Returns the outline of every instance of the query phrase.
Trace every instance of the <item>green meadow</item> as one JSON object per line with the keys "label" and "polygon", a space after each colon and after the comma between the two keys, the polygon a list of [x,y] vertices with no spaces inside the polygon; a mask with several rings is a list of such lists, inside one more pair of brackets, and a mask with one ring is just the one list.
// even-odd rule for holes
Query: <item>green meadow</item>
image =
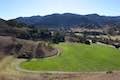
{"label": "green meadow", "polygon": [[23,62],[20,64],[21,68],[28,69],[26,70],[41,71],[57,71],[74,72],[81,72],[98,71],[103,71],[116,70],[120,70],[120,50],[116,49],[106,45],[102,45],[94,44],[89,45],[77,43],[61,43],[57,45],[54,45],[60,49],[60,54],[61,55],[52,57],[39,59],[34,59],[30,61],[27,61]]}

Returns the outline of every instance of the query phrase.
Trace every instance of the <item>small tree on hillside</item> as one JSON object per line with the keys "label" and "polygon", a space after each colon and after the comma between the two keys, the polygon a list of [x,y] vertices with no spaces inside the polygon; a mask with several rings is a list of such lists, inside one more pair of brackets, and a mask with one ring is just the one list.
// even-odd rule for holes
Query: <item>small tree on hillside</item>
{"label": "small tree on hillside", "polygon": [[85,43],[86,44],[90,45],[92,43],[88,40],[86,40]]}

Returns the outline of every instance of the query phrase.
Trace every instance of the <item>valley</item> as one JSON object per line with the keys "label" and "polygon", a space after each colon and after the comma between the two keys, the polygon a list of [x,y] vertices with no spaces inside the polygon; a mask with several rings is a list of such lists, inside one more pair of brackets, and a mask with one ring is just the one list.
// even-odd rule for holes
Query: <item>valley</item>
{"label": "valley", "polygon": [[[109,17],[92,14],[90,15],[84,15],[84,16],[73,14],[68,13],[66,14],[55,14],[44,16],[43,15],[42,20],[40,16],[33,17],[18,18],[9,20],[6,20],[0,19],[0,80],[102,80],[100,79],[107,80],[112,80],[119,79],[120,73],[120,63],[119,65],[120,57],[120,32],[119,17]],[[37,23],[31,23],[29,20],[32,18],[32,22],[37,21],[39,22]],[[100,22],[98,22],[104,19],[102,18],[106,19],[104,21]],[[97,23],[94,23],[94,21],[97,21]],[[56,24],[51,24],[54,22]],[[96,20],[97,17],[98,21]],[[36,20],[37,17],[38,20]]]}

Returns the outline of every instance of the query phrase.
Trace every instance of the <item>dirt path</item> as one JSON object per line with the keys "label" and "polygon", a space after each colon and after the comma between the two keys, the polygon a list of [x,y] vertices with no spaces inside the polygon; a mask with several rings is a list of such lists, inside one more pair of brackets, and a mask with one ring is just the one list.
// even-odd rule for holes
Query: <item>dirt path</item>
{"label": "dirt path", "polygon": [[[14,69],[15,69],[20,72],[27,73],[37,74],[35,73],[40,74],[38,73],[42,74],[46,73],[47,74],[107,74],[107,71],[101,71],[97,72],[99,71],[93,72],[71,72],[57,71],[35,71],[21,68],[20,65],[22,62],[26,61],[28,61],[24,59],[22,60],[16,60],[17,62],[18,63],[14,64]],[[115,73],[120,73],[120,71],[111,71]]]}
{"label": "dirt path", "polygon": [[[20,67],[20,64],[23,62],[28,60],[27,59],[21,59],[20,61],[19,59],[15,60],[16,64],[14,64],[14,67],[15,69],[20,72],[26,72],[26,73],[66,73],[66,72],[58,72],[58,71],[31,71],[31,70],[23,69]],[[61,52],[61,50],[57,48],[56,48],[57,49],[57,52],[58,52],[57,55],[55,55],[51,57],[48,57],[48,59],[50,59],[59,56]],[[17,61],[17,62],[16,61]],[[68,72],[67,73],[68,73]]]}
{"label": "dirt path", "polygon": [[86,73],[88,72],[84,73],[72,73],[68,72],[68,73],[63,72],[65,73],[61,72],[63,73],[59,72],[48,73],[42,72],[44,73],[38,73],[24,72],[16,70],[16,64],[20,63],[25,60],[22,60],[16,59],[12,57],[7,57],[3,60],[4,61],[0,63],[5,64],[4,66],[7,66],[3,68],[1,73],[0,76],[0,80],[120,80],[120,72],[114,72],[111,74],[106,74],[106,72],[98,72],[94,73],[96,72],[92,73],[94,72]]}

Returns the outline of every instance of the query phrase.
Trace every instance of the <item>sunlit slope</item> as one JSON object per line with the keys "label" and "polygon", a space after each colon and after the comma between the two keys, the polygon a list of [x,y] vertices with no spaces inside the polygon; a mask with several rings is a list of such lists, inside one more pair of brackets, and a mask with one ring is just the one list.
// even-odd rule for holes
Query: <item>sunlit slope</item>
{"label": "sunlit slope", "polygon": [[42,59],[32,60],[28,62],[23,62],[21,65],[21,67],[29,70],[44,71],[101,71],[116,70],[120,70],[120,50],[118,50],[109,46],[93,44],[91,45],[80,44],[74,43],[62,43],[55,46],[58,47],[61,49],[61,53],[60,56],[49,58]]}

